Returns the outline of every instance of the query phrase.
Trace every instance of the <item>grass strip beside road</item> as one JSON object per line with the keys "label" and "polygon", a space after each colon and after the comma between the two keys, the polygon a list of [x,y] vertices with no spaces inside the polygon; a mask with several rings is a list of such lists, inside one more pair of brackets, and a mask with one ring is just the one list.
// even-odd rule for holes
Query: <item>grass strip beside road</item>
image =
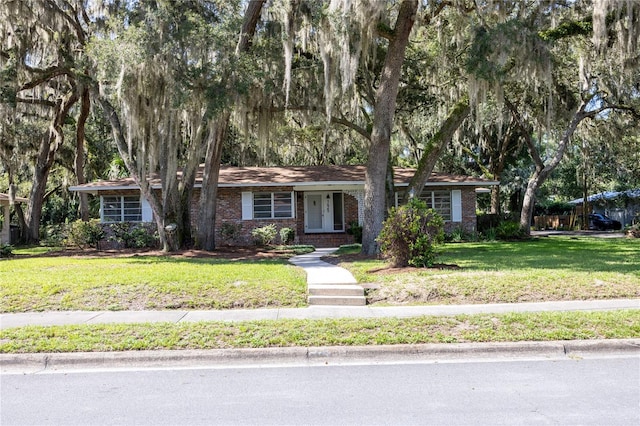
{"label": "grass strip beside road", "polygon": [[272,320],[231,323],[223,322],[130,324],[79,325],[67,326],[32,326],[0,330],[0,353],[82,352],[107,351],[207,349],[371,345],[479,342],[498,342],[635,338],[640,338],[640,309],[596,312],[563,312],[488,314],[448,316],[427,316],[412,318],[330,319],[316,320]]}

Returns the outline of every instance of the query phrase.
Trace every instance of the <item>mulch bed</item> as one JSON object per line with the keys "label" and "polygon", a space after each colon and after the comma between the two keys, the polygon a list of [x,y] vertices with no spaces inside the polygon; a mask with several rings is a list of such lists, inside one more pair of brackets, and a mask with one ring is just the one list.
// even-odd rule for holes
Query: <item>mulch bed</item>
{"label": "mulch bed", "polygon": [[[380,268],[375,268],[367,271],[368,273],[382,275],[410,272],[417,272],[425,270],[458,270],[462,268],[454,264],[435,264],[428,268],[419,268],[410,266],[404,267],[393,267],[388,265]],[[343,255],[339,257],[331,256],[322,259],[326,262],[337,265],[343,262],[350,262],[379,259],[375,256],[366,255],[359,253],[357,254],[351,254]]]}

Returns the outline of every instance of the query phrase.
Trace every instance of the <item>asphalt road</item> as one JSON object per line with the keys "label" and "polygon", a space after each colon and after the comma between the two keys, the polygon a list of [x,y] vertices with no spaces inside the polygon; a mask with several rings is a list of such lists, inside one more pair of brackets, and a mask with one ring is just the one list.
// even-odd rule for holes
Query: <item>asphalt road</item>
{"label": "asphalt road", "polygon": [[6,374],[1,376],[0,425],[55,425],[126,424],[149,425],[274,424],[456,424],[535,424],[640,425],[640,358],[635,355],[577,359],[497,360],[415,363],[392,363],[380,365],[289,366],[99,371],[74,371],[38,374]]}

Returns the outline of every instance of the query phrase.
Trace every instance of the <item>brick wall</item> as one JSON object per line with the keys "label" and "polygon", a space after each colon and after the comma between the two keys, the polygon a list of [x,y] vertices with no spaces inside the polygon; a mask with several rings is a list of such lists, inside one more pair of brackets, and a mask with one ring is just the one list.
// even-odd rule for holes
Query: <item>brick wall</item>
{"label": "brick wall", "polygon": [[[289,219],[264,219],[242,220],[242,201],[241,196],[242,190],[237,188],[218,188],[218,201],[216,219],[216,240],[218,245],[245,246],[254,244],[254,240],[251,234],[252,229],[275,223],[278,233],[275,243],[280,243],[279,230],[285,227],[289,227],[295,230],[295,244],[309,244],[319,247],[332,247],[353,243],[353,237],[345,232],[329,233],[320,233],[304,234],[304,192],[295,192],[295,218]],[[352,196],[344,194],[345,231],[351,222],[358,220],[358,211],[357,200]],[[254,187],[246,189],[254,192],[291,192],[293,187]],[[199,190],[195,189],[191,207],[192,223],[194,227],[197,216],[197,201],[199,197]],[[223,229],[235,229],[233,238],[224,238]]]}
{"label": "brick wall", "polygon": [[[295,218],[287,219],[264,219],[242,220],[242,209],[241,188],[219,188],[215,229],[217,246],[230,245],[245,246],[254,244],[254,240],[251,234],[252,229],[275,223],[278,231],[285,226],[295,229],[295,244],[311,244],[317,247],[333,247],[354,242],[353,237],[345,232],[304,234],[304,192],[295,192]],[[440,187],[436,189],[461,189],[462,213],[463,223],[445,222],[445,232],[449,232],[461,226],[468,232],[476,231],[476,195],[474,187]],[[344,213],[345,231],[352,222],[358,222],[358,206],[357,201],[352,195],[344,194]],[[199,189],[195,189],[191,204],[191,219],[194,233],[198,212]],[[246,189],[255,192],[291,192],[293,187],[254,187]],[[225,238],[222,232],[223,228],[236,230],[232,237]],[[115,191],[103,194],[124,195],[131,192]],[[280,243],[279,232],[275,242]]]}
{"label": "brick wall", "polygon": [[[251,233],[253,229],[265,226],[271,224],[275,224],[278,231],[275,243],[279,244],[280,240],[279,233],[280,229],[287,227],[296,230],[296,242],[300,234],[296,218],[281,219],[281,218],[262,219],[242,220],[242,190],[238,188],[218,188],[218,194],[216,220],[215,228],[217,245],[232,245],[245,246],[254,244],[254,239]],[[291,192],[293,187],[253,187],[249,190],[253,192]],[[223,228],[229,229],[229,227],[235,227],[236,231],[233,238],[225,238],[222,232]],[[197,218],[197,205],[195,210],[192,202],[192,222]],[[296,200],[296,206],[295,217],[302,213],[302,209],[299,208]],[[199,198],[199,191],[194,197],[195,199]]]}
{"label": "brick wall", "polygon": [[456,222],[445,222],[445,232],[450,233],[455,229],[461,227],[467,232],[474,232],[476,229],[476,196],[475,187],[469,186],[471,187],[445,187],[441,189],[448,189],[446,190],[461,189],[462,217],[462,223]]}

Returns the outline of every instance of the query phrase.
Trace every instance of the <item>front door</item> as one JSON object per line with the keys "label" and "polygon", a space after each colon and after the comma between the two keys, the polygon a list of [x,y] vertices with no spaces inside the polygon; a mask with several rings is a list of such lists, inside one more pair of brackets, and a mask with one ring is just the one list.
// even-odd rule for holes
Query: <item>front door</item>
{"label": "front door", "polygon": [[342,193],[338,192],[309,192],[305,194],[305,232],[309,233],[320,232],[329,232],[344,231],[343,218]]}

